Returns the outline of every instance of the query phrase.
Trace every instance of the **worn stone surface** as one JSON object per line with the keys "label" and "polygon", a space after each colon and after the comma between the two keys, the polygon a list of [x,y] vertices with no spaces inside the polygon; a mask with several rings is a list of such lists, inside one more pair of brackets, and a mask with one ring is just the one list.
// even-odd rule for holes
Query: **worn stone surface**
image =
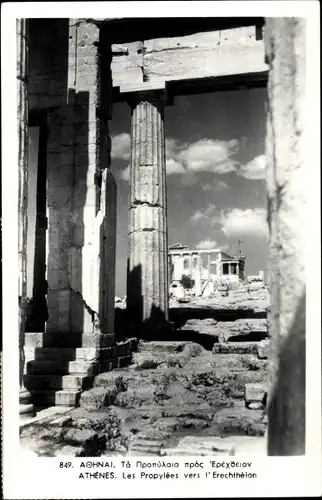
{"label": "worn stone surface", "polygon": [[133,95],[132,108],[131,131],[130,193],[129,218],[129,260],[127,290],[127,307],[131,322],[139,323],[143,320],[148,320],[155,324],[163,324],[168,318],[168,261],[166,193],[165,158],[164,113],[163,109],[164,105],[163,95],[151,91]]}
{"label": "worn stone surface", "polygon": [[[32,19],[31,23],[30,80],[29,105],[31,109],[49,109],[47,124],[48,130],[47,153],[48,248],[47,277],[49,285],[48,302],[49,317],[47,332],[68,332],[72,331],[92,333],[98,328],[104,333],[112,333],[114,329],[113,303],[114,299],[116,188],[113,176],[109,169],[110,140],[107,124],[111,109],[110,105],[111,77],[109,66],[111,56],[107,43],[100,52],[97,47],[100,37],[99,29],[94,24],[75,19],[43,20]],[[102,72],[97,71],[100,64]]]}
{"label": "worn stone surface", "polygon": [[[264,42],[256,40],[256,29],[254,25],[245,27],[196,33],[184,36],[152,39],[124,44],[128,51],[128,55],[117,56],[113,57],[112,63],[113,85],[124,89],[143,82],[147,80],[151,82],[168,82],[178,80],[224,76],[248,73],[248,74],[267,71],[267,67],[264,60]],[[139,68],[143,69],[140,74]]]}
{"label": "worn stone surface", "polygon": [[[234,340],[234,338],[241,337],[245,340],[260,340],[267,335],[267,320],[254,318],[255,319],[240,319],[233,321],[216,322],[215,324],[209,323],[204,323],[205,320],[195,320],[193,324],[193,329],[201,334],[213,336],[219,343],[225,343]],[[189,329],[191,322],[188,322],[189,324],[188,328],[186,323],[182,329]]]}
{"label": "worn stone surface", "polygon": [[217,353],[224,354],[257,354],[258,350],[259,342],[228,342],[226,343],[215,343],[213,346],[212,351],[215,355]]}
{"label": "worn stone surface", "polygon": [[260,359],[268,359],[269,354],[270,342],[268,338],[267,340],[263,340],[258,344],[257,349],[257,357]]}
{"label": "worn stone surface", "polygon": [[245,384],[245,399],[246,405],[249,403],[258,403],[256,402],[263,403],[264,399],[267,393],[267,386],[266,386],[262,384]]}
{"label": "worn stone surface", "polygon": [[83,392],[80,399],[80,406],[88,411],[93,411],[102,409],[102,408],[110,406],[114,402],[115,398],[119,391],[118,387],[116,385],[106,388],[100,387],[96,387],[87,391]]}
{"label": "worn stone surface", "polygon": [[305,311],[306,289],[305,263],[306,255],[306,196],[305,192],[306,178],[305,151],[306,139],[304,131],[305,94],[306,25],[303,18],[267,18],[265,25],[265,40],[266,56],[269,67],[267,113],[266,162],[267,167],[266,186],[268,199],[269,247],[269,274],[268,279],[271,297],[271,302],[268,316],[269,334],[271,340],[270,355],[270,380],[268,417],[269,421],[268,436],[268,455],[305,455]]}
{"label": "worn stone surface", "polygon": [[175,309],[185,308],[188,309],[206,309],[215,311],[229,311],[237,313],[247,313],[251,318],[253,314],[259,317],[266,317],[269,299],[268,289],[266,287],[258,290],[248,290],[247,286],[242,285],[234,290],[229,291],[228,296],[223,297],[218,295],[214,297],[205,298],[201,297],[195,298],[188,303],[181,303],[174,300],[170,301],[170,308]]}

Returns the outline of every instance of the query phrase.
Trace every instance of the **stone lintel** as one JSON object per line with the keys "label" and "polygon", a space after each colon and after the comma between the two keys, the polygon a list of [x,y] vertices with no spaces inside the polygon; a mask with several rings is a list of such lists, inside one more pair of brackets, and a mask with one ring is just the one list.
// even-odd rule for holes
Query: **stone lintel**
{"label": "stone lintel", "polygon": [[165,80],[160,80],[162,81],[145,82],[141,82],[125,83],[120,85],[120,93],[123,94],[131,94],[137,92],[161,91],[166,91],[166,84]]}
{"label": "stone lintel", "polygon": [[222,251],[218,249],[202,250],[182,250],[170,249],[169,252],[170,255],[186,255],[201,254],[218,253]]}

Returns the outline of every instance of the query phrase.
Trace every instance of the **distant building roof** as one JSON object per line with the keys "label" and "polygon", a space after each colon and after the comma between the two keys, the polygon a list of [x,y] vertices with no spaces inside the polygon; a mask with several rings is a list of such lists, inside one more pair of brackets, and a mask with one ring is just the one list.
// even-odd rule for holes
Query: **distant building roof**
{"label": "distant building roof", "polygon": [[231,260],[235,260],[236,258],[231,256],[224,252],[222,252],[221,255],[221,259],[222,261],[229,260],[229,261]]}
{"label": "distant building roof", "polygon": [[183,245],[180,243],[176,243],[174,244],[169,246],[169,250],[174,249],[188,249],[188,246],[187,245]]}

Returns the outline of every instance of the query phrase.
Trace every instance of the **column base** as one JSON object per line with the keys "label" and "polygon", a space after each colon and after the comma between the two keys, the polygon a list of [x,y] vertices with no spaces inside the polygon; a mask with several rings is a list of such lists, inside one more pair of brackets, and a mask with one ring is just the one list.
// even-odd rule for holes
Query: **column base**
{"label": "column base", "polygon": [[31,402],[30,404],[31,395],[28,390],[27,391],[25,388],[21,388],[19,394],[19,413],[20,419],[29,418],[36,416],[36,412],[35,411],[34,406]]}

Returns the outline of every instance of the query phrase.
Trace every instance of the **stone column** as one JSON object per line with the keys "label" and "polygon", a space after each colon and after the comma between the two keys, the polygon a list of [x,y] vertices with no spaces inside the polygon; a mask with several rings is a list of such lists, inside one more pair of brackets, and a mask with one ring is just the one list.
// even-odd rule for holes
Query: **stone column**
{"label": "stone column", "polygon": [[268,397],[268,454],[284,456],[305,454],[305,369],[306,359],[305,305],[306,295],[305,272],[306,201],[303,187],[306,183],[306,166],[304,162],[304,149],[305,139],[303,113],[305,109],[305,19],[297,18],[268,18],[265,27],[265,41],[267,62],[269,67],[267,118],[266,157],[267,169],[266,182],[268,201],[269,243],[269,275],[270,305],[268,320],[269,335],[271,339],[270,356],[270,381]]}
{"label": "stone column", "polygon": [[221,271],[221,262],[220,257],[221,259],[221,255],[220,252],[217,256],[216,271],[217,279],[217,283],[218,285],[220,281]]}
{"label": "stone column", "polygon": [[190,253],[189,256],[189,272],[190,276],[192,275],[193,267],[193,262],[192,253]]}
{"label": "stone column", "polygon": [[18,177],[19,181],[18,202],[18,237],[19,301],[19,352],[20,356],[19,371],[20,388],[19,395],[19,399],[20,407],[19,412],[21,417],[29,417],[34,415],[34,409],[32,404],[30,404],[30,394],[25,387],[23,379],[25,355],[24,357],[25,331],[25,324],[28,312],[27,287],[27,231],[28,225],[27,216],[28,194],[28,97],[27,93],[28,71],[28,62],[29,58],[28,47],[28,35],[29,28],[27,19],[18,19],[16,23],[17,57],[17,97],[18,107],[17,111],[18,153]]}
{"label": "stone column", "polygon": [[211,267],[211,255],[212,254],[208,253],[208,278],[210,281]]}
{"label": "stone column", "polygon": [[199,288],[198,292],[196,291],[197,296],[202,294],[202,274],[201,257],[201,253],[198,253],[198,265],[199,283]]}
{"label": "stone column", "polygon": [[168,249],[165,148],[164,121],[164,112],[165,98],[164,91],[149,90],[136,92],[131,95],[130,103],[132,108],[131,131],[131,149],[129,207],[129,249],[127,295],[127,304],[131,322],[136,323],[149,320],[149,324],[164,324],[168,319],[168,262],[167,255]]}

